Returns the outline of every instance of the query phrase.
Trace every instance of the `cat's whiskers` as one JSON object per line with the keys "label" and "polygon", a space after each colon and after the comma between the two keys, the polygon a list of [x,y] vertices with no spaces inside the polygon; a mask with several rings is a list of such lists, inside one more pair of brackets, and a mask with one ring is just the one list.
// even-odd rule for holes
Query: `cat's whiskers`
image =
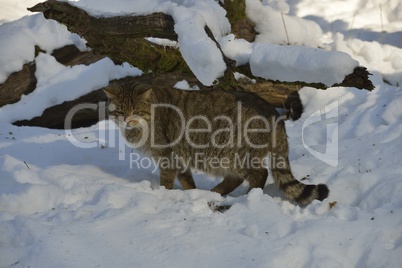
{"label": "cat's whiskers", "polygon": [[123,128],[127,130],[130,130],[135,128],[135,126],[131,125],[130,122],[126,123],[128,122],[123,122]]}

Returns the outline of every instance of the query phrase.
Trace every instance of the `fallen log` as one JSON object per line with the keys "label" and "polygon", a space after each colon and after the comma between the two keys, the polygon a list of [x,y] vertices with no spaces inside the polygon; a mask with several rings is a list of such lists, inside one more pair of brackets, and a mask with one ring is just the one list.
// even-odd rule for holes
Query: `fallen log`
{"label": "fallen log", "polygon": [[[147,74],[140,77],[130,77],[123,81],[135,80],[147,83],[155,87],[168,86],[173,87],[178,81],[187,80],[192,86],[196,85],[202,90],[210,89],[199,82],[189,68],[176,47],[166,47],[151,43],[143,37],[156,37],[177,40],[172,17],[162,13],[156,13],[145,16],[129,16],[105,18],[92,17],[86,12],[68,3],[50,0],[28,9],[35,12],[43,12],[46,18],[55,20],[67,26],[70,31],[77,33],[87,40],[87,45],[93,50],[81,52],[74,46],[67,46],[54,51],[52,55],[61,63],[70,66],[78,64],[90,64],[104,57],[109,57],[116,63],[127,62],[147,72],[151,70],[152,74]],[[316,83],[269,81],[252,75],[249,65],[237,66],[222,53],[228,68],[224,75],[214,87],[236,90],[255,92],[275,106],[289,111],[289,116],[293,119],[298,119],[303,110],[298,91],[302,86],[307,86],[325,89],[325,85]],[[106,100],[105,95],[98,89],[73,101],[63,103],[49,108],[40,116],[32,119],[15,122],[16,125],[22,125],[39,126],[53,128],[64,128],[64,120],[69,111],[78,104],[87,103],[97,104]],[[27,94],[35,88],[36,83],[34,63],[30,63],[19,72],[12,75],[0,88],[0,94],[6,92],[14,92],[12,98],[3,98],[0,106],[18,101],[22,94]],[[239,36],[253,41],[255,34],[252,23],[245,17],[245,13],[234,14],[237,4],[245,1],[238,0],[222,4],[228,9],[228,17],[233,27],[233,31]],[[333,86],[348,86],[373,90],[373,85],[368,78],[369,72],[363,67],[357,67],[352,74],[347,75],[343,81]],[[76,112],[72,124],[72,128],[93,125],[100,120],[98,111],[92,108]],[[243,74],[250,79],[234,79],[234,71]],[[211,32],[206,26],[205,30],[210,38],[216,42]],[[111,81],[116,84],[122,81]],[[19,83],[19,87],[14,86]]]}
{"label": "fallen log", "polygon": [[[36,88],[37,80],[35,76],[36,66],[35,61],[23,65],[20,71],[12,73],[3,84],[0,84],[0,107],[9,104],[15,103],[19,101],[22,95],[26,95],[32,92]],[[75,45],[68,45],[62,48],[54,50],[52,54],[59,62],[67,66],[71,66],[81,64],[89,65],[105,57],[105,56],[95,54],[91,51],[81,52]],[[36,51],[41,51],[41,49],[37,47]]]}
{"label": "fallen log", "polygon": [[[60,2],[51,0],[38,4],[28,10],[35,12],[42,12],[46,18],[55,20],[65,25],[70,31],[78,34],[87,40],[87,45],[93,49],[94,53],[107,56],[117,63],[127,62],[139,68],[145,72],[152,71],[155,73],[168,72],[191,73],[191,71],[185,62],[178,49],[169,47],[163,47],[152,44],[143,38],[148,37],[153,37],[166,38],[172,40],[177,40],[177,35],[174,30],[174,21],[171,16],[161,13],[156,13],[144,16],[122,16],[103,18],[105,17],[92,17],[86,12],[66,2]],[[363,67],[357,67],[351,75],[346,76],[345,80],[333,86],[348,86],[370,90],[374,88],[371,82],[368,78],[369,72]],[[220,79],[219,87],[230,88],[236,83],[233,79],[228,79],[226,72],[224,77]],[[291,82],[295,85],[316,87],[324,89],[329,87],[319,83]],[[233,16],[230,22],[244,21],[245,14],[238,17]],[[233,72],[241,71],[242,67],[236,67],[228,65],[228,69]],[[253,79],[259,79],[250,73],[246,75]],[[226,3],[230,15],[232,5]],[[281,84],[284,82],[278,81],[269,81],[276,84]],[[206,30],[208,35],[208,26]],[[283,83],[286,85],[290,83]]]}
{"label": "fallen log", "polygon": [[[97,104],[106,101],[106,97],[103,93],[102,89],[98,89],[75,100],[62,103],[46,109],[42,115],[29,120],[21,120],[13,123],[18,126],[37,126],[50,128],[63,129],[65,119],[70,110],[80,104]],[[294,119],[300,117],[302,110],[302,105],[297,92],[298,88],[294,86],[281,87],[269,82],[260,83],[256,86],[247,82],[243,81],[243,85],[232,89],[255,92],[274,105],[292,111],[291,117]],[[23,94],[27,94],[33,91],[36,85],[35,70],[35,62],[29,63],[22,70],[11,75],[4,84],[0,85],[0,94],[5,96],[10,92],[14,92],[13,98],[13,102],[7,102],[4,104],[17,102]],[[119,83],[124,82],[137,81],[149,84],[156,88],[168,87],[172,87],[179,81],[185,80],[193,87],[195,86],[203,90],[210,89],[200,83],[192,73],[185,74],[179,73],[162,73],[160,74],[147,74],[137,77],[129,77],[119,80],[111,81],[111,83]],[[66,45],[68,46],[54,50],[52,54],[57,61],[67,66],[72,66],[80,64],[89,65],[103,58],[104,56],[94,54],[92,51],[80,51],[73,45]],[[72,119],[72,128],[85,127],[95,124],[105,118],[99,117],[99,111],[92,109],[84,109],[77,111]],[[25,77],[30,77],[34,82],[28,83],[30,80]],[[11,91],[16,87],[18,90]]]}

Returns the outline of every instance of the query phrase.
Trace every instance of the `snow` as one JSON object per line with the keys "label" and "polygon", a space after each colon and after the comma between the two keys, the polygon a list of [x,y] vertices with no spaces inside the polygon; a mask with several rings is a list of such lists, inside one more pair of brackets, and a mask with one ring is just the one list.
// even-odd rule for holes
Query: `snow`
{"label": "snow", "polygon": [[253,51],[253,49],[254,45],[251,43],[243,39],[236,39],[236,37],[232,34],[227,35],[227,36],[222,38],[219,42],[220,45],[222,50],[228,58],[229,58],[236,61],[236,66],[239,66],[244,65],[250,62],[250,57]]}
{"label": "snow", "polygon": [[[256,42],[265,42],[279,44],[296,44],[316,47],[320,45],[320,39],[322,35],[322,31],[318,24],[312,21],[293,16],[284,15],[287,7],[280,4],[281,0],[277,3],[273,2],[269,4],[265,5],[259,0],[246,0],[247,5],[246,12],[247,15],[254,24],[256,24],[256,31],[260,33],[256,38]],[[289,43],[287,39],[286,32],[287,31],[289,38]],[[285,22],[283,26],[282,16]]]}
{"label": "snow", "polygon": [[[300,17],[304,23],[307,16],[321,26],[324,35],[305,33],[303,38],[319,39],[326,52],[308,57],[299,46],[278,48],[279,42],[264,41],[251,43],[226,34],[223,12],[214,1],[113,1],[85,0],[74,2],[99,15],[150,12],[159,8],[172,11],[188,10],[175,18],[182,39],[190,37],[195,40],[179,40],[180,49],[187,52],[195,69],[199,68],[205,80],[212,81],[219,71],[219,57],[208,52],[215,50],[200,30],[206,24],[211,27],[225,54],[239,65],[248,63],[291,80],[312,66],[310,73],[325,83],[331,83],[356,65],[356,60],[371,72],[375,90],[370,92],[353,88],[336,87],[321,91],[306,86],[299,91],[305,110],[300,120],[286,122],[292,169],[297,178],[308,177],[307,183],[326,183],[331,191],[329,198],[322,202],[316,201],[304,208],[289,202],[276,190],[270,177],[264,190],[256,189],[245,195],[245,185],[226,198],[205,190],[214,187],[220,180],[200,174],[195,175],[197,190],[183,191],[177,182],[173,191],[159,186],[159,173],[144,161],[139,166],[131,162],[130,154],[141,155],[125,146],[116,127],[108,121],[103,121],[94,126],[67,131],[30,127],[16,127],[9,123],[18,119],[27,119],[40,114],[47,107],[80,96],[105,85],[111,80],[128,75],[142,75],[139,70],[129,65],[115,66],[108,58],[87,66],[64,67],[51,56],[51,51],[66,44],[76,44],[84,51],[85,41],[67,31],[65,27],[46,19],[40,14],[19,18],[28,14],[23,7],[32,5],[34,1],[1,1],[0,22],[11,21],[0,25],[0,78],[3,82],[10,73],[21,69],[24,63],[36,61],[38,84],[34,92],[23,97],[18,103],[0,107],[0,267],[282,267],[399,267],[402,260],[402,144],[401,43],[393,37],[401,34],[402,11],[400,1],[336,1],[291,0],[286,2],[289,6],[289,17]],[[285,56],[285,67],[272,70],[272,61]],[[211,210],[210,204],[232,206],[223,213]],[[282,35],[282,23],[279,16],[273,34]],[[185,81],[180,81],[175,86],[184,89],[194,89]],[[34,57],[35,44],[47,51]],[[383,26],[379,15],[378,3],[382,3]],[[186,23],[193,25],[193,35],[186,30]],[[152,40],[161,44],[176,45],[162,40]],[[323,68],[331,65],[331,76]],[[300,61],[290,55],[305,56]],[[270,1],[263,1],[265,10]],[[376,35],[385,37],[372,40]],[[248,0],[255,5],[259,1]],[[335,166],[330,160],[337,159]]]}
{"label": "snow", "polygon": [[226,69],[226,65],[222,57],[222,53],[218,48],[215,42],[210,38],[208,36],[204,29],[205,25],[204,17],[183,7],[176,7],[173,15],[175,22],[175,30],[178,35],[179,48],[183,57],[193,73],[195,74],[199,81],[205,85],[209,86],[213,84],[217,78],[221,77]]}
{"label": "snow", "polygon": [[273,1],[268,1],[268,5],[269,5],[275,9],[275,10],[280,12],[284,14],[288,14],[289,12],[290,7],[289,6],[286,2],[287,1],[281,0],[271,0]]}
{"label": "snow", "polygon": [[3,83],[9,75],[13,72],[21,70],[23,64],[33,61],[35,54],[35,45],[39,46],[41,49],[51,53],[54,49],[59,48],[67,44],[74,44],[81,49],[85,49],[85,41],[75,34],[70,33],[65,26],[61,25],[54,21],[45,19],[42,14],[36,14],[38,15],[28,16],[11,23],[6,23],[1,26],[0,37],[0,47],[2,47],[0,54],[0,83]]}
{"label": "snow", "polygon": [[168,39],[158,38],[151,37],[149,38],[144,38],[147,40],[152,43],[153,43],[166,47],[171,47],[178,48],[178,44],[177,41],[173,41]]}
{"label": "snow", "polygon": [[251,43],[243,39],[236,39],[232,33],[221,39],[219,43],[223,51],[228,58],[235,60],[237,66],[243,65],[249,63],[253,75],[271,80],[275,80],[291,82],[301,81],[306,82],[320,82],[328,86],[341,82],[348,74],[352,73],[355,67],[359,66],[359,62],[353,59],[349,54],[339,51],[329,51],[317,48],[311,48],[298,45],[288,46],[259,42]]}
{"label": "snow", "polygon": [[177,82],[174,86],[174,88],[185,90],[199,90],[199,87],[197,85],[191,86],[190,85],[186,80],[184,80]]}
{"label": "snow", "polygon": [[314,48],[308,48],[296,45],[292,46],[281,46],[273,44],[257,43],[254,47],[253,51],[250,57],[250,64],[252,73],[257,76],[272,80],[286,81],[290,82],[301,81],[313,83],[314,82],[320,82],[328,86],[330,86],[344,79],[346,75],[352,73],[354,68],[358,66],[358,62],[354,60],[346,53],[335,51],[327,51]]}

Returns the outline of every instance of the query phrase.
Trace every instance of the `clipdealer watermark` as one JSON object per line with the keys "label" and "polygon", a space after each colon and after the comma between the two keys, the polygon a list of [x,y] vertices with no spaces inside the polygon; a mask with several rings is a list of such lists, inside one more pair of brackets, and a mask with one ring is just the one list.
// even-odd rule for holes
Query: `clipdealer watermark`
{"label": "clipdealer watermark", "polygon": [[[232,167],[243,169],[251,169],[268,168],[270,156],[260,159],[256,157],[252,157],[251,154],[247,153],[245,155],[235,154],[233,158],[225,157],[209,157],[202,153],[195,153],[194,158],[186,159],[174,154],[172,154],[168,157],[151,158],[142,156],[140,153],[130,153],[130,168],[143,169],[148,169],[152,170],[152,173],[156,172],[158,168],[168,169],[185,170],[188,168],[192,167],[198,170],[203,170],[206,166],[210,169],[229,169]],[[274,165],[279,168],[286,166],[286,160],[280,157],[276,157]]]}
{"label": "clipdealer watermark", "polygon": [[[307,151],[317,159],[333,167],[338,166],[338,111],[339,103],[340,102],[336,101],[326,105],[322,108],[313,113],[303,122],[302,131],[302,140],[303,144]],[[305,141],[305,130],[310,126],[321,121],[331,121],[325,124],[326,128],[325,151],[321,152],[310,147]]]}
{"label": "clipdealer watermark", "polygon": [[[186,121],[184,115],[178,107],[168,104],[156,104],[152,106],[150,127],[144,120],[139,122],[145,133],[153,133],[155,109],[164,108],[172,109],[180,119],[180,133],[176,139],[168,144],[157,144],[153,136],[144,136],[135,144],[127,144],[121,134],[116,134],[116,124],[124,123],[123,117],[117,118],[116,123],[111,120],[104,120],[99,122],[98,140],[89,142],[77,139],[71,127],[73,118],[76,113],[84,109],[97,110],[100,118],[106,118],[107,109],[112,110],[113,106],[108,106],[106,102],[95,103],[83,103],[72,108],[66,116],[64,125],[66,137],[75,146],[82,148],[90,148],[101,147],[118,148],[119,154],[119,160],[126,160],[126,147],[141,148],[149,138],[152,148],[161,148],[173,146],[184,139],[190,145],[198,149],[203,149],[212,146],[219,148],[241,146],[242,142],[253,148],[264,148],[269,144],[254,144],[250,138],[250,134],[258,132],[270,134],[275,147],[276,137],[276,125],[284,117],[270,120],[262,116],[256,116],[249,118],[242,125],[241,102],[238,103],[238,111],[235,123],[229,116],[219,115],[211,120],[201,115],[192,117]],[[334,167],[338,166],[338,102],[336,101],[313,113],[303,123],[302,130],[302,142],[308,152],[322,162]],[[177,163],[184,163],[185,167],[190,166],[190,161],[194,165],[224,168],[229,167],[230,162],[245,168],[267,167],[268,160],[254,159],[249,155],[242,158],[236,154],[233,159],[225,158],[209,158],[204,156],[202,152],[195,154],[194,158],[186,161],[178,156],[173,156],[156,159],[144,156],[140,153],[132,151],[129,156],[130,168],[145,169],[151,169],[153,173],[160,167],[171,167]],[[325,123],[327,137],[324,152],[315,150],[305,142],[305,131],[310,126],[327,119],[334,119],[329,123]],[[201,144],[197,144],[191,138],[191,134],[204,133],[209,134],[210,140]],[[226,121],[225,128],[212,130],[212,124],[214,120]],[[258,121],[259,119],[265,127],[256,129],[250,127],[253,121]],[[202,121],[206,127],[201,129],[191,127],[195,121]],[[218,143],[216,136],[223,133],[228,136],[224,143]],[[280,161],[275,165],[281,165]]]}

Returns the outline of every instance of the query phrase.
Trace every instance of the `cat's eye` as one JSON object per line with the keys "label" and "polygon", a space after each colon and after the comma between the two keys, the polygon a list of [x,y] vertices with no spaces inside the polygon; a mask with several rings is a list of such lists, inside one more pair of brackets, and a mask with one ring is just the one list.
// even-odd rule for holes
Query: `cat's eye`
{"label": "cat's eye", "polygon": [[147,114],[147,113],[140,111],[134,111],[133,114],[141,117]]}
{"label": "cat's eye", "polygon": [[111,114],[115,116],[124,116],[124,113],[123,112],[118,110],[113,110],[115,111],[110,111],[110,115]]}

